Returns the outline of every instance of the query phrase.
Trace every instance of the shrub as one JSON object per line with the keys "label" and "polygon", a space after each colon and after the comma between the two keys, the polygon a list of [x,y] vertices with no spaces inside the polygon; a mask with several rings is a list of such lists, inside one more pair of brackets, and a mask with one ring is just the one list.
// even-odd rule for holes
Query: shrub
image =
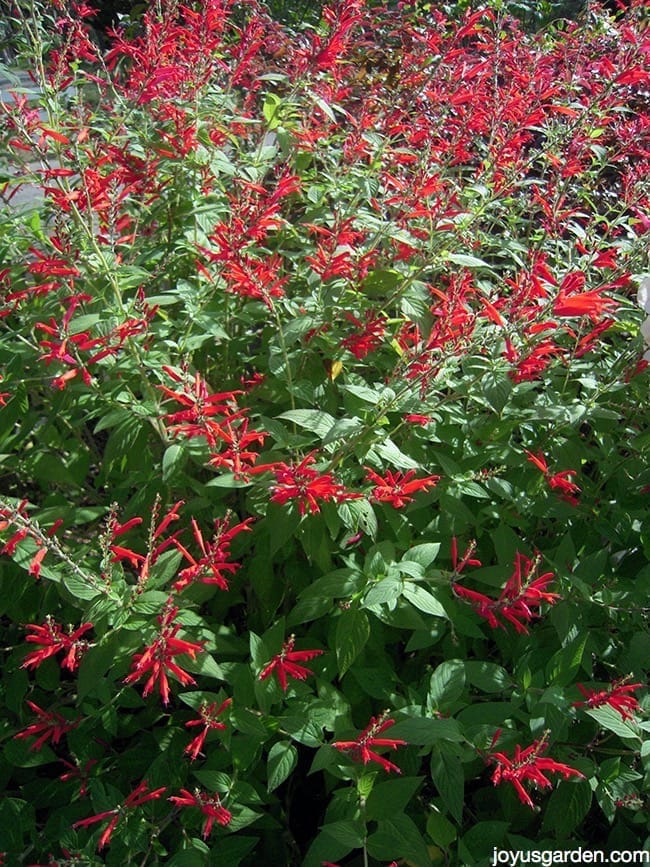
{"label": "shrub", "polygon": [[[434,10],[425,17],[351,1],[325,10],[319,26],[292,33],[254,3],[151,6],[139,35],[117,34],[102,56],[83,25],[91,9],[57,4],[25,13],[21,24],[39,93],[17,89],[4,103],[4,209],[0,218],[1,534],[0,596],[4,630],[1,848],[11,863],[191,865],[217,864],[488,864],[496,848],[642,848],[647,842],[648,724],[642,721],[648,653],[647,388],[636,292],[647,268],[648,38],[640,2],[616,21],[592,5],[585,20],[528,37],[495,4],[452,22]],[[38,198],[31,209],[12,206],[27,184]]]}

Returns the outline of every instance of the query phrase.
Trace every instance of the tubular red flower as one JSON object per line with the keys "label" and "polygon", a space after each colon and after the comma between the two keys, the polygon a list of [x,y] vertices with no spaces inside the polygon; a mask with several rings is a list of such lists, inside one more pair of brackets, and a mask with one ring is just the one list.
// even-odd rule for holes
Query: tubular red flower
{"label": "tubular red flower", "polygon": [[339,751],[348,753],[353,761],[361,762],[365,765],[371,762],[375,762],[388,772],[402,773],[399,767],[374,751],[371,747],[388,747],[395,749],[399,746],[407,744],[405,740],[394,738],[383,738],[377,736],[395,724],[395,720],[387,718],[388,711],[377,717],[371,718],[369,724],[354,741],[337,741],[332,744]]}
{"label": "tubular red flower", "polygon": [[482,593],[467,588],[457,583],[453,584],[452,589],[456,595],[468,601],[480,616],[487,620],[491,628],[505,628],[505,621],[511,623],[519,633],[528,633],[527,623],[540,615],[541,605],[545,602],[552,605],[560,598],[558,594],[550,592],[546,589],[555,576],[551,571],[534,578],[538,565],[538,559],[533,560],[517,552],[513,572],[497,600]]}
{"label": "tubular red flower", "polygon": [[[300,514],[304,515],[308,509],[311,514],[316,514],[320,512],[320,501],[328,501],[332,500],[339,502],[348,499],[358,498],[362,495],[346,491],[343,485],[335,481],[330,473],[322,474],[309,466],[316,462],[312,452],[297,465],[288,465],[284,463],[276,463],[272,468],[276,478],[276,484],[272,486],[272,492],[271,501],[283,504],[297,500]],[[257,471],[262,471],[266,467],[256,467]]]}
{"label": "tubular red flower", "polygon": [[148,672],[151,672],[143,691],[143,697],[147,697],[153,690],[157,682],[163,704],[167,705],[169,701],[169,687],[167,672],[171,672],[184,685],[195,685],[194,679],[174,662],[173,657],[187,653],[193,660],[197,653],[203,650],[203,644],[180,639],[176,637],[181,628],[180,624],[172,624],[179,609],[168,603],[164,612],[157,618],[162,627],[155,640],[141,653],[136,654],[133,659],[133,670],[123,681],[128,684],[135,683]]}
{"label": "tubular red flower", "polygon": [[214,730],[225,730],[226,726],[224,722],[219,722],[217,718],[232,704],[232,698],[228,698],[217,708],[216,701],[208,705],[205,701],[199,709],[199,718],[186,722],[186,727],[190,727],[203,726],[203,730],[186,746],[184,752],[190,755],[191,760],[194,761],[201,752],[206,738],[209,731]]}
{"label": "tubular red flower", "polygon": [[185,789],[180,789],[180,796],[171,796],[168,800],[180,807],[198,807],[206,817],[201,834],[205,840],[210,834],[215,821],[222,826],[228,825],[233,815],[222,804],[218,794],[210,795],[197,789],[192,793]]}
{"label": "tubular red flower", "polygon": [[583,774],[577,770],[555,760],[541,755],[547,748],[548,734],[544,735],[524,750],[519,744],[515,746],[514,756],[510,757],[501,752],[494,752],[488,756],[488,761],[497,764],[492,776],[492,782],[497,785],[503,782],[508,782],[514,787],[520,801],[531,808],[534,808],[534,804],[523,784],[528,781],[541,788],[547,788],[552,787],[552,783],[545,774],[550,772],[559,773],[566,779],[573,776],[583,779]]}
{"label": "tubular red flower", "polygon": [[312,650],[294,651],[295,635],[291,635],[283,644],[280,653],[275,655],[272,659],[263,669],[259,675],[259,680],[266,680],[274,671],[282,689],[285,693],[288,686],[287,676],[299,680],[304,680],[314,673],[309,669],[296,663],[303,661],[308,661],[324,653],[322,650]]}
{"label": "tubular red flower", "polygon": [[639,704],[636,698],[630,694],[644,685],[640,683],[626,683],[626,677],[613,683],[603,690],[586,688],[580,683],[576,684],[579,690],[585,698],[584,702],[574,702],[573,706],[578,707],[598,708],[606,705],[611,707],[619,713],[623,720],[634,719],[634,711],[639,710]]}
{"label": "tubular red flower", "polygon": [[379,502],[387,502],[397,509],[402,507],[414,499],[410,494],[435,486],[440,479],[440,475],[431,475],[418,479],[414,478],[416,471],[411,469],[404,474],[399,471],[395,472],[388,470],[384,479],[370,468],[365,466],[366,478],[375,484],[371,494],[372,498]]}
{"label": "tubular red flower", "polygon": [[14,735],[14,739],[24,739],[34,736],[38,736],[29,749],[39,751],[49,740],[53,744],[58,744],[63,735],[77,726],[81,720],[69,721],[55,711],[46,711],[28,699],[27,704],[38,717],[38,721],[28,726],[23,730]]}
{"label": "tubular red flower", "polygon": [[570,477],[578,475],[575,470],[563,470],[552,474],[549,469],[546,459],[540,450],[535,454],[525,449],[528,460],[532,463],[542,472],[550,488],[553,490],[559,491],[562,498],[573,505],[578,505],[578,500],[575,494],[580,493],[581,489],[578,485],[570,481]]}
{"label": "tubular red flower", "polygon": [[199,527],[194,519],[191,520],[194,536],[202,555],[197,561],[182,544],[175,539],[174,543],[191,565],[180,572],[178,579],[172,586],[175,591],[179,593],[195,581],[206,584],[214,584],[223,590],[227,590],[229,585],[226,574],[234,574],[239,567],[238,563],[228,562],[230,543],[235,536],[244,531],[249,531],[254,518],[248,518],[230,528],[230,515],[228,514],[222,519],[214,519],[215,533],[211,542],[206,543]]}
{"label": "tubular red flower", "polygon": [[31,630],[32,634],[26,636],[26,641],[43,645],[40,649],[33,651],[26,656],[21,665],[22,668],[37,668],[44,660],[53,656],[62,651],[66,654],[61,662],[61,667],[73,672],[78,667],[82,656],[89,646],[87,641],[82,639],[83,635],[93,627],[93,623],[86,623],[74,630],[70,627],[68,633],[63,632],[62,626],[54,621],[51,617],[47,617],[43,625],[27,624],[26,629]]}
{"label": "tubular red flower", "polygon": [[112,809],[78,821],[73,824],[72,828],[86,827],[109,818],[110,820],[100,836],[97,847],[99,851],[108,844],[112,835],[120,820],[126,811],[140,806],[148,801],[159,798],[167,791],[166,786],[150,791],[147,783],[144,779],[126,798],[124,803]]}

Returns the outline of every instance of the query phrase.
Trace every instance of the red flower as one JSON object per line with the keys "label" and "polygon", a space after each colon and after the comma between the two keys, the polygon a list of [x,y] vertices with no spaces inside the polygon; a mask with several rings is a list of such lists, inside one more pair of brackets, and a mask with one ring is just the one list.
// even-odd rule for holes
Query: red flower
{"label": "red flower", "polygon": [[577,475],[576,470],[563,470],[551,475],[546,460],[542,452],[538,451],[536,455],[525,449],[529,461],[535,465],[543,474],[551,489],[560,491],[562,498],[573,505],[577,505],[578,501],[575,495],[581,491],[580,487],[576,484],[570,481],[570,477]]}
{"label": "red flower", "polygon": [[422,414],[410,413],[403,416],[404,421],[410,424],[417,424],[422,426],[426,426],[431,420],[431,416]]}
{"label": "red flower", "polygon": [[[164,551],[174,543],[180,531],[161,539],[171,523],[180,519],[179,510],[183,504],[182,500],[176,502],[158,523],[160,500],[157,496],[153,506],[149,530],[149,546],[146,555],[141,554],[122,546],[110,545],[110,549],[113,554],[112,562],[127,560],[138,573],[138,585],[141,589],[148,579],[150,570]],[[110,515],[108,526],[108,530],[113,540],[141,522],[142,518],[133,518],[121,525],[117,521],[114,514]]]}
{"label": "red flower", "polygon": [[255,519],[249,518],[230,528],[230,514],[223,519],[215,519],[215,535],[210,543],[205,543],[200,529],[194,519],[191,520],[194,536],[203,556],[197,561],[182,544],[175,540],[175,545],[192,565],[180,571],[178,580],[172,585],[174,590],[179,593],[195,581],[206,584],[216,584],[221,590],[228,590],[228,583],[224,573],[234,574],[240,564],[228,562],[230,541],[239,533],[250,529],[249,525]]}
{"label": "red flower", "polygon": [[343,339],[341,345],[352,353],[357,359],[362,360],[372,351],[381,345],[384,337],[386,319],[383,315],[372,319],[372,311],[366,311],[364,323],[348,312],[345,313],[346,318],[358,329],[356,333]]}
{"label": "red flower", "polygon": [[[585,285],[584,275],[580,271],[565,277],[553,305],[553,313],[557,316],[577,317],[588,316],[596,323],[602,314],[611,310],[617,306],[616,302],[610,298],[602,296],[603,288],[582,292],[578,291]],[[578,290],[573,294],[574,290]]]}
{"label": "red flower", "polygon": [[70,626],[68,634],[64,633],[62,627],[48,616],[43,625],[28,624],[26,628],[34,634],[26,636],[26,641],[42,645],[41,648],[28,654],[21,664],[21,668],[37,667],[46,659],[55,655],[61,651],[66,653],[61,663],[61,667],[73,671],[78,667],[81,657],[90,644],[80,637],[93,627],[93,623],[86,623],[73,631]]}
{"label": "red flower", "polygon": [[72,828],[85,827],[109,818],[110,820],[99,839],[98,844],[99,850],[109,843],[113,832],[126,810],[138,807],[150,800],[159,798],[166,791],[166,787],[162,787],[155,790],[149,791],[147,782],[143,780],[127,797],[123,804],[112,809],[78,821],[73,824]]}
{"label": "red flower", "polygon": [[395,749],[401,745],[407,745],[404,740],[392,738],[381,738],[377,736],[395,724],[395,720],[386,718],[388,711],[375,718],[371,718],[369,724],[354,741],[342,741],[336,742],[332,745],[340,751],[349,753],[353,761],[361,762],[365,765],[372,761],[378,764],[388,772],[393,771],[398,774],[402,773],[400,768],[371,749],[371,747],[388,747]]}
{"label": "red flower", "polygon": [[282,688],[286,692],[288,685],[287,676],[299,680],[303,680],[314,673],[309,669],[296,663],[302,661],[308,661],[324,653],[322,650],[312,650],[294,651],[295,635],[291,635],[283,644],[280,653],[275,655],[260,673],[259,680],[266,680],[274,671]]}
{"label": "red flower", "polygon": [[192,793],[182,788],[180,796],[171,796],[168,800],[182,807],[198,807],[207,818],[203,826],[202,835],[205,840],[210,834],[215,821],[222,826],[228,825],[233,815],[224,807],[223,808],[218,793],[211,796],[197,789]]}
{"label": "red flower", "polygon": [[173,657],[182,654],[187,654],[193,659],[203,648],[202,644],[187,641],[176,637],[181,628],[180,624],[173,625],[173,621],[179,610],[168,602],[164,612],[157,618],[162,627],[155,640],[141,653],[135,655],[133,661],[133,671],[123,681],[128,684],[136,682],[147,672],[151,672],[142,694],[146,698],[152,691],[157,681],[163,704],[167,705],[169,701],[169,686],[166,671],[173,673],[183,685],[195,685],[194,679],[173,661]]}
{"label": "red flower", "polygon": [[541,788],[547,788],[552,787],[552,783],[544,773],[553,772],[559,773],[566,779],[572,776],[584,778],[581,772],[551,758],[541,756],[547,746],[547,734],[545,733],[541,738],[523,750],[520,745],[516,745],[514,756],[511,758],[500,752],[492,753],[487,759],[497,765],[492,776],[492,780],[495,786],[505,781],[511,783],[515,789],[520,801],[533,809],[535,805],[523,785],[524,782],[531,782]]}
{"label": "red flower", "polygon": [[586,688],[578,682],[577,687],[587,701],[581,702],[575,702],[572,706],[579,707],[586,706],[590,708],[595,708],[608,705],[618,712],[624,720],[633,718],[633,712],[639,709],[639,704],[635,697],[630,694],[644,685],[640,683],[626,684],[624,679],[614,682],[605,689],[600,691]]}
{"label": "red flower", "polygon": [[224,710],[232,704],[232,698],[227,698],[217,709],[216,705],[216,701],[209,705],[205,701],[199,708],[200,719],[189,720],[185,725],[188,727],[203,726],[203,730],[188,744],[184,751],[185,753],[189,754],[192,761],[196,760],[202,749],[207,735],[210,730],[224,730],[227,726],[223,723],[217,721],[217,717],[219,717]]}
{"label": "red flower", "polygon": [[540,375],[550,364],[553,357],[564,354],[562,350],[551,340],[542,341],[528,353],[525,357],[521,358],[508,339],[506,339],[506,358],[515,365],[516,369],[509,374],[515,383],[539,379]]}
{"label": "red flower", "polygon": [[180,433],[189,438],[196,437],[205,437],[210,447],[215,448],[217,444],[217,438],[211,426],[212,417],[216,415],[224,415],[231,421],[241,416],[243,411],[237,408],[237,395],[243,394],[242,390],[237,390],[211,394],[205,381],[197,371],[193,379],[187,376],[183,377],[167,365],[162,368],[175,382],[182,383],[182,391],[175,391],[163,385],[157,387],[168,397],[175,400],[185,409],[163,416],[163,420],[171,424],[170,431],[175,435]]}
{"label": "red flower", "polygon": [[430,475],[420,479],[414,479],[416,471],[411,469],[405,474],[398,471],[394,473],[387,469],[385,479],[368,467],[365,467],[367,480],[376,483],[371,495],[377,502],[387,502],[392,504],[395,509],[400,508],[413,500],[412,493],[435,486],[440,479],[439,475]]}
{"label": "red flower", "polygon": [[88,793],[89,774],[92,767],[97,764],[97,759],[89,759],[82,768],[77,764],[73,764],[63,759],[60,761],[69,769],[60,775],[59,778],[62,782],[78,778],[81,782],[78,794],[81,798]]}
{"label": "red flower", "polygon": [[451,553],[453,570],[455,575],[459,575],[463,570],[467,566],[481,567],[481,561],[472,556],[476,548],[476,542],[471,540],[461,558],[458,559],[457,537],[453,536],[451,543]]}
{"label": "red flower", "polygon": [[37,740],[31,745],[30,750],[39,751],[48,740],[57,745],[63,735],[77,726],[80,721],[69,721],[55,711],[45,711],[31,701],[27,701],[27,705],[38,717],[39,721],[28,726],[23,730],[14,735],[14,739],[24,739],[38,734]]}
{"label": "red flower", "polygon": [[453,585],[454,592],[471,603],[479,615],[488,621],[489,625],[494,628],[505,628],[504,620],[513,624],[518,633],[528,633],[526,623],[539,615],[541,606],[545,601],[552,605],[560,598],[558,594],[548,592],[547,587],[555,576],[550,571],[534,578],[538,562],[517,552],[514,570],[497,600],[493,599],[479,592],[468,589],[458,584]]}
{"label": "red flower", "polygon": [[213,435],[224,442],[227,446],[225,451],[211,454],[209,464],[215,467],[222,468],[232,471],[235,478],[247,481],[249,477],[247,462],[250,466],[255,463],[259,454],[246,448],[255,442],[262,446],[268,434],[264,431],[248,431],[249,420],[245,418],[234,428],[228,418],[222,425],[212,421],[209,426]]}
{"label": "red flower", "polygon": [[319,500],[324,501],[334,500],[338,502],[347,499],[356,498],[361,495],[346,492],[344,486],[336,482],[330,473],[321,474],[309,466],[316,462],[313,453],[306,456],[298,465],[292,466],[283,463],[255,468],[259,471],[272,467],[277,483],[272,488],[271,501],[283,504],[293,500],[298,500],[298,507],[301,515],[305,514],[308,508],[312,515],[320,512]]}

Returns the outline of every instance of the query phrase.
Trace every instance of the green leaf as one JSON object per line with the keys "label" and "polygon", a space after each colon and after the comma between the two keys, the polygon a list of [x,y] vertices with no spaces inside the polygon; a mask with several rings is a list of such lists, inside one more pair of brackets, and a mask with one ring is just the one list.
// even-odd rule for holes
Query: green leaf
{"label": "green leaf", "polygon": [[184,461],[184,450],[182,446],[178,444],[172,444],[165,450],[162,461],[162,477],[164,482],[167,482],[174,477],[181,468]]}
{"label": "green leaf", "polygon": [[502,691],[511,687],[513,683],[512,679],[506,670],[502,667],[494,663],[479,661],[466,661],[464,664],[466,677],[469,683],[484,692],[489,693],[493,693]]}
{"label": "green leaf", "polygon": [[469,480],[455,480],[454,486],[458,491],[460,493],[476,499],[489,499],[489,495],[484,487],[473,481]]}
{"label": "green leaf", "polygon": [[38,750],[30,749],[36,738],[36,736],[27,740],[10,740],[2,747],[2,757],[9,766],[23,768],[35,767],[54,762],[57,758],[51,749],[46,745]]}
{"label": "green leaf", "polygon": [[623,720],[618,712],[609,706],[603,706],[599,708],[589,709],[585,709],[586,714],[594,719],[603,728],[623,738],[637,740],[641,740],[639,732],[636,726],[633,722]]}
{"label": "green leaf", "polygon": [[279,741],[272,746],[268,753],[267,766],[267,790],[271,792],[286,780],[295,768],[298,761],[298,756],[296,747],[292,743],[285,741]]}
{"label": "green leaf", "polygon": [[426,844],[420,832],[412,819],[405,815],[397,815],[390,819],[384,819],[378,822],[378,830],[367,839],[367,849],[369,854],[377,860],[388,861],[392,859],[406,859],[419,867],[429,867],[431,861]]}
{"label": "green leaf", "polygon": [[372,506],[368,500],[359,498],[358,500],[351,500],[340,505],[339,509],[347,509],[351,518],[351,527],[355,532],[359,530],[368,535],[373,542],[375,541],[378,528],[378,523],[376,515]]}
{"label": "green leaf", "polygon": [[489,264],[482,259],[468,254],[448,253],[444,256],[445,260],[464,267],[471,268],[475,268],[479,267],[484,268],[490,268]]}
{"label": "green leaf", "polygon": [[308,599],[318,597],[329,599],[350,597],[362,589],[367,580],[364,574],[349,568],[341,568],[325,575],[315,581],[300,594],[300,599]]}
{"label": "green leaf", "polygon": [[340,419],[334,423],[323,438],[322,445],[324,446],[345,438],[365,428],[365,423],[356,417]]}
{"label": "green leaf", "polygon": [[400,470],[419,469],[420,464],[401,451],[393,441],[388,438],[381,443],[375,444],[374,450],[378,455],[390,464]]}
{"label": "green leaf", "polygon": [[423,777],[404,777],[376,784],[367,798],[366,805],[366,820],[371,821],[390,818],[403,811],[422,783]]}
{"label": "green leaf", "polygon": [[502,412],[508,402],[513,389],[512,380],[506,371],[489,371],[482,377],[481,384],[482,393],[490,407],[498,414]]}
{"label": "green leaf", "polygon": [[398,598],[401,594],[403,589],[403,583],[401,579],[386,577],[370,585],[368,590],[364,595],[362,604],[364,608],[369,608],[386,603]]}
{"label": "green leaf", "polygon": [[549,800],[544,813],[543,830],[561,839],[569,837],[587,815],[591,806],[592,794],[590,783],[586,779],[576,781],[561,781]]}
{"label": "green leaf", "polygon": [[211,655],[210,653],[205,652],[200,654],[196,659],[192,659],[189,655],[183,655],[181,664],[183,668],[192,674],[196,674],[219,680],[226,680],[224,673],[219,665]]}
{"label": "green leaf", "polygon": [[342,384],[340,387],[341,390],[348,392],[358,398],[375,406],[380,400],[381,392],[378,390],[372,389],[366,386]]}
{"label": "green leaf", "polygon": [[412,582],[405,582],[403,593],[404,598],[421,611],[434,616],[439,617],[447,618],[448,616],[444,608],[433,595],[422,587]]}
{"label": "green leaf", "polygon": [[342,612],[337,624],[335,643],[339,674],[342,677],[363,649],[370,635],[370,627],[367,615],[363,610],[353,608]]}
{"label": "green leaf", "polygon": [[443,743],[436,746],[432,752],[430,765],[432,779],[445,805],[455,820],[460,824],[462,820],[464,797],[464,775],[461,761],[454,749]]}
{"label": "green leaf", "polygon": [[365,829],[362,821],[346,820],[341,820],[329,823],[322,828],[322,831],[342,846],[348,847],[347,851],[362,847],[365,835]]}
{"label": "green leaf", "polygon": [[447,849],[452,842],[456,839],[457,834],[456,829],[452,823],[438,810],[434,809],[429,815],[427,819],[426,830],[428,835],[430,836],[434,843],[444,849]]}
{"label": "green leaf", "polygon": [[458,722],[454,719],[414,718],[398,721],[390,730],[392,736],[405,740],[408,744],[423,745],[432,745],[440,741],[459,742],[465,739]]}
{"label": "green leaf", "polygon": [[63,584],[75,599],[88,600],[94,599],[100,594],[100,590],[93,586],[87,581],[82,578],[75,573],[68,573],[63,578]]}
{"label": "green leaf", "polygon": [[94,692],[99,685],[105,682],[106,674],[116,662],[116,657],[124,638],[117,629],[108,633],[94,646],[89,648],[82,656],[78,672],[77,691],[79,700]]}
{"label": "green leaf", "polygon": [[364,280],[362,285],[364,294],[372,298],[387,297],[394,292],[400,282],[404,280],[404,276],[397,271],[392,269],[378,269],[368,273]]}
{"label": "green leaf", "polygon": [[300,427],[315,433],[322,438],[332,429],[336,421],[333,416],[324,411],[312,409],[299,409],[287,411],[275,417],[277,418],[289,421]]}
{"label": "green leaf", "polygon": [[417,563],[425,569],[434,562],[439,552],[441,545],[437,543],[421,543],[409,549],[404,555],[402,559],[407,561],[411,561]]}
{"label": "green leaf", "polygon": [[193,775],[201,784],[204,787],[220,794],[226,793],[232,788],[232,779],[226,774],[222,772],[213,770],[194,770]]}
{"label": "green leaf", "polygon": [[267,93],[264,98],[263,106],[262,107],[263,115],[267,123],[267,129],[270,131],[277,128],[279,125],[279,113],[278,109],[282,101],[280,97],[273,93]]}
{"label": "green leaf", "polygon": [[561,686],[567,686],[572,683],[580,667],[589,635],[588,631],[584,631],[553,655],[547,667],[547,679],[550,683]]}
{"label": "green leaf", "polygon": [[[341,859],[354,849],[360,847],[354,842],[347,842],[351,839],[356,841],[356,830],[349,828],[346,834],[346,829],[334,830],[334,834],[330,833],[330,826],[338,823],[333,822],[322,827],[320,832],[310,847],[305,858],[303,867],[321,867],[324,861],[334,862]],[[346,836],[346,841],[341,840]],[[339,839],[334,835],[338,834]]]}
{"label": "green leaf", "polygon": [[465,683],[465,666],[462,660],[449,660],[440,664],[433,673],[431,677],[427,701],[428,708],[433,711],[450,706],[463,694]]}

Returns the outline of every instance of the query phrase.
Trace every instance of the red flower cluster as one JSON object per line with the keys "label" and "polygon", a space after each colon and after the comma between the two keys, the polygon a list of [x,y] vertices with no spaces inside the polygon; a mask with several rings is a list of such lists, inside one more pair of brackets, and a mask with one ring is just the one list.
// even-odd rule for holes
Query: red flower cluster
{"label": "red flower cluster", "polygon": [[221,803],[219,795],[215,794],[211,796],[197,789],[192,793],[185,789],[180,789],[180,796],[172,796],[167,799],[180,807],[198,807],[206,817],[202,831],[202,836],[206,839],[210,834],[215,821],[222,826],[228,825],[231,820],[232,815]]}
{"label": "red flower cluster", "polygon": [[480,616],[487,620],[492,628],[505,628],[504,620],[512,624],[518,633],[528,633],[526,623],[539,616],[541,605],[546,602],[552,605],[560,598],[558,594],[550,592],[546,589],[555,576],[550,571],[534,578],[539,560],[532,560],[518,552],[516,556],[514,570],[497,600],[479,592],[471,590],[455,583],[453,589],[456,595],[468,601],[475,609]]}
{"label": "red flower cluster", "polygon": [[626,678],[614,682],[605,689],[601,690],[586,689],[581,683],[576,684],[579,690],[585,698],[585,702],[575,702],[573,706],[580,707],[596,708],[607,705],[617,711],[621,716],[623,720],[634,718],[633,713],[640,708],[637,700],[631,693],[642,687],[642,683],[626,683]]}
{"label": "red flower cluster", "polygon": [[309,453],[298,465],[288,465],[283,462],[258,467],[257,471],[271,469],[276,477],[276,484],[272,486],[271,501],[283,504],[297,500],[300,514],[304,515],[308,509],[311,514],[316,514],[320,512],[320,506],[319,501],[333,501],[340,502],[347,499],[355,499],[362,495],[346,491],[343,485],[335,481],[334,477],[329,473],[322,474],[311,467],[315,460],[313,453]]}
{"label": "red flower cluster", "polygon": [[226,574],[234,574],[240,564],[228,562],[230,543],[235,536],[244,531],[250,530],[250,525],[254,519],[248,518],[230,528],[230,514],[223,519],[215,519],[214,524],[216,532],[211,542],[206,543],[196,521],[192,518],[191,522],[195,539],[200,549],[202,555],[197,561],[179,541],[173,540],[176,546],[191,564],[180,572],[178,579],[172,586],[175,591],[179,593],[194,582],[213,584],[224,590],[229,589]]}
{"label": "red flower cluster", "polygon": [[346,312],[345,317],[358,329],[355,333],[343,339],[341,345],[352,353],[357,359],[361,360],[374,350],[380,346],[383,340],[386,328],[386,318],[382,316],[374,317],[371,311],[366,311],[365,321],[361,321],[350,313]]}
{"label": "red flower cluster", "polygon": [[559,491],[562,498],[573,505],[578,505],[578,500],[576,494],[580,493],[580,487],[576,484],[570,481],[570,477],[578,475],[575,470],[564,470],[551,475],[545,458],[541,450],[534,454],[528,450],[524,450],[530,462],[534,464],[543,474],[551,489]]}
{"label": "red flower cluster", "polygon": [[183,685],[195,685],[194,679],[174,662],[174,656],[188,654],[193,660],[197,653],[203,650],[203,644],[180,639],[176,637],[182,626],[173,622],[179,609],[168,602],[164,612],[158,618],[161,628],[157,637],[143,652],[135,655],[133,659],[133,670],[123,681],[128,684],[134,683],[150,671],[142,696],[147,697],[152,691],[157,681],[163,704],[167,705],[169,701],[169,688],[167,672],[174,674]]}
{"label": "red flower cluster", "polygon": [[[112,562],[119,562],[126,560],[132,567],[138,571],[138,585],[141,589],[149,578],[150,570],[164,551],[175,543],[178,532],[169,536],[163,537],[169,526],[180,518],[179,510],[183,503],[182,499],[175,503],[163,518],[158,522],[160,500],[156,499],[152,512],[148,537],[149,541],[147,553],[143,555],[120,545],[110,544],[110,550],[113,554]],[[122,524],[118,523],[113,513],[109,519],[108,530],[112,543],[117,538],[142,523],[142,517],[134,517]]]}
{"label": "red flower cluster", "polygon": [[28,726],[23,730],[14,735],[14,739],[24,739],[34,736],[38,736],[36,741],[31,745],[30,750],[39,751],[49,740],[53,744],[58,744],[63,735],[77,726],[80,720],[70,721],[55,711],[45,711],[33,702],[28,700],[27,704],[38,717],[38,721]]}
{"label": "red flower cluster", "polygon": [[181,405],[184,409],[163,416],[163,420],[168,423],[170,432],[175,435],[180,433],[189,438],[204,436],[210,447],[216,447],[217,443],[215,424],[212,420],[214,416],[223,415],[232,420],[242,415],[237,406],[237,395],[242,394],[241,390],[228,391],[219,393],[211,393],[202,375],[196,371],[195,376],[181,375],[169,366],[163,366],[163,370],[175,382],[181,385],[181,390],[174,390],[163,385],[157,386],[166,397],[174,400]]}
{"label": "red flower cluster", "polygon": [[73,828],[85,827],[104,820],[108,818],[109,820],[99,839],[97,848],[100,850],[109,843],[111,837],[121,818],[127,811],[138,807],[151,800],[160,798],[162,794],[166,792],[166,787],[162,787],[149,791],[147,782],[144,780],[125,798],[124,803],[112,809],[78,821],[73,824]]}
{"label": "red flower cluster", "polygon": [[[572,776],[583,778],[583,774],[577,770],[555,760],[541,755],[547,747],[547,734],[523,750],[520,745],[516,745],[514,756],[510,757],[501,752],[496,752],[489,755],[488,760],[497,764],[492,776],[492,782],[497,785],[503,782],[508,782],[512,784],[521,802],[534,809],[534,804],[524,786],[524,782],[531,782],[541,788],[548,788],[553,785],[545,774],[549,772],[559,773],[566,779]],[[498,732],[494,742],[498,739]]]}
{"label": "red flower cluster", "polygon": [[46,659],[54,656],[62,650],[65,655],[61,662],[61,667],[72,672],[77,669],[82,656],[90,644],[81,637],[93,627],[93,623],[86,623],[74,630],[70,626],[67,634],[63,632],[63,627],[48,616],[43,625],[29,624],[25,627],[33,633],[26,637],[26,641],[42,645],[40,649],[33,651],[27,655],[21,664],[21,668],[36,668]]}
{"label": "red flower cluster", "polygon": [[454,536],[451,541],[451,556],[454,575],[458,575],[468,566],[479,567],[482,565],[481,561],[473,557],[476,547],[476,540],[471,540],[459,560],[457,538]]}
{"label": "red flower cluster", "polygon": [[251,468],[258,456],[257,452],[250,450],[250,446],[256,443],[262,446],[267,435],[265,431],[248,430],[250,420],[243,415],[245,411],[237,405],[237,396],[243,394],[241,389],[211,394],[205,381],[198,372],[192,377],[180,374],[168,366],[163,366],[163,370],[182,388],[173,390],[165,386],[158,387],[169,398],[176,400],[185,409],[163,416],[163,420],[168,423],[170,432],[174,435],[181,434],[188,438],[203,437],[212,451],[209,462],[213,466],[233,472],[236,479],[248,479]]}
{"label": "red flower cluster", "polygon": [[30,519],[26,512],[27,501],[23,500],[18,506],[12,509],[0,509],[0,532],[12,527],[19,526],[0,550],[0,554],[14,555],[20,543],[27,538],[31,539],[37,545],[37,550],[33,555],[27,572],[38,580],[41,572],[42,563],[47,553],[47,539],[55,534],[63,522],[60,518],[47,530],[47,536],[35,525],[30,523]]}
{"label": "red flower cluster", "polygon": [[598,289],[583,291],[586,281],[585,273],[577,271],[567,275],[563,280],[553,305],[553,313],[557,316],[576,317],[589,316],[594,323],[598,322],[604,312],[609,312],[618,305],[613,299],[603,296],[604,286]]}
{"label": "red flower cluster", "polygon": [[371,747],[389,747],[395,750],[398,746],[406,745],[406,741],[399,739],[377,737],[382,733],[395,724],[395,720],[387,718],[388,711],[377,717],[372,717],[368,725],[354,741],[342,741],[334,742],[333,746],[340,751],[348,753],[354,761],[361,762],[365,765],[372,761],[380,765],[385,771],[400,774],[401,771],[399,767],[374,751]]}
{"label": "red flower cluster", "polygon": [[232,704],[232,698],[228,698],[217,708],[216,701],[208,705],[205,701],[199,708],[199,718],[187,722],[185,727],[190,727],[203,726],[203,730],[186,746],[184,752],[188,754],[193,762],[201,752],[206,738],[209,731],[214,730],[225,730],[226,726],[225,723],[219,722],[217,718]]}
{"label": "red flower cluster", "polygon": [[[51,385],[60,390],[64,389],[69,382],[80,374],[84,384],[91,385],[92,377],[89,368],[104,358],[117,355],[121,350],[127,339],[147,332],[149,324],[156,314],[157,308],[147,305],[142,294],[139,301],[143,316],[128,317],[106,334],[93,334],[89,331],[80,331],[71,333],[71,320],[78,306],[92,300],[92,295],[78,294],[68,298],[68,307],[60,322],[51,317],[49,323],[39,322],[34,326],[46,334],[49,339],[40,340],[39,344],[45,351],[40,357],[48,366],[53,362],[67,366],[66,370],[52,380]],[[48,261],[49,273],[60,274],[60,268]]]}
{"label": "red flower cluster", "polygon": [[388,470],[384,479],[370,468],[365,466],[366,478],[375,484],[370,496],[378,502],[388,502],[397,510],[415,499],[410,494],[435,486],[440,479],[439,475],[430,475],[419,479],[415,479],[416,470],[409,470],[404,474],[399,471],[395,472]]}
{"label": "red flower cluster", "polygon": [[313,650],[293,651],[296,636],[292,634],[283,644],[280,653],[276,654],[268,664],[264,667],[259,676],[259,680],[265,680],[274,672],[283,691],[286,692],[288,685],[287,677],[302,681],[314,673],[309,669],[296,663],[303,661],[308,661],[324,653],[322,650]]}

